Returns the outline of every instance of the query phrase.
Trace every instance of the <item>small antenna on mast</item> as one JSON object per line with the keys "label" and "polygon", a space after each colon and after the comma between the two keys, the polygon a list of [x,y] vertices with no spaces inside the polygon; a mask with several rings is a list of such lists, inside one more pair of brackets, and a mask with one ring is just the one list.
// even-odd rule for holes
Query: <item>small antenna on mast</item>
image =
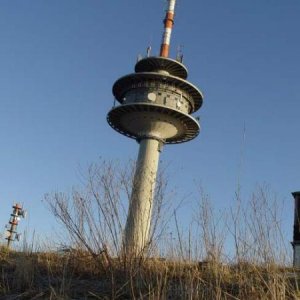
{"label": "small antenna on mast", "polygon": [[152,50],[151,46],[148,46],[147,49],[147,57],[150,57],[151,53],[151,48]]}
{"label": "small antenna on mast", "polygon": [[179,45],[177,48],[177,51],[176,60],[182,63],[183,61],[183,45]]}
{"label": "small antenna on mast", "polygon": [[164,57],[168,57],[169,55],[170,42],[172,30],[174,23],[174,18],[175,10],[176,0],[168,0],[169,5],[168,6],[168,7],[164,21],[164,31],[163,36],[160,53],[160,56]]}

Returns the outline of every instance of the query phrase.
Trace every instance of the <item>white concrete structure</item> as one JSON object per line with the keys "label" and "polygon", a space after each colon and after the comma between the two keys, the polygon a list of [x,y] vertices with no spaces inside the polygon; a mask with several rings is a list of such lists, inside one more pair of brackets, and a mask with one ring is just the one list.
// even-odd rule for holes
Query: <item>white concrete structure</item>
{"label": "white concrete structure", "polygon": [[165,32],[168,32],[168,39],[163,39],[160,56],[156,57],[147,57],[139,60],[135,66],[135,72],[125,76],[116,81],[113,87],[113,94],[120,105],[112,108],[107,117],[109,125],[120,133],[139,141],[140,147],[128,215],[124,237],[124,251],[129,254],[139,255],[144,253],[148,246],[151,223],[151,218],[156,178],[160,152],[164,144],[174,144],[189,141],[198,135],[200,128],[198,121],[190,115],[201,107],[203,98],[201,92],[193,85],[186,80],[188,74],[185,66],[179,61],[168,58],[169,45],[171,28],[173,24],[175,1],[169,0],[169,8],[166,13],[165,24]]}
{"label": "white concrete structure", "polygon": [[135,249],[135,253],[139,254],[139,252],[143,250],[148,243],[150,230],[153,196],[155,188],[156,177],[158,166],[160,147],[160,141],[148,138],[141,140],[137,162],[137,166],[135,174],[132,193],[130,203],[129,213],[125,230],[126,243],[125,244],[127,252]]}
{"label": "white concrete structure", "polygon": [[293,240],[292,244],[293,248],[293,266],[296,268],[300,268],[300,192],[293,192],[292,194],[294,198],[295,202],[294,215],[294,221]]}

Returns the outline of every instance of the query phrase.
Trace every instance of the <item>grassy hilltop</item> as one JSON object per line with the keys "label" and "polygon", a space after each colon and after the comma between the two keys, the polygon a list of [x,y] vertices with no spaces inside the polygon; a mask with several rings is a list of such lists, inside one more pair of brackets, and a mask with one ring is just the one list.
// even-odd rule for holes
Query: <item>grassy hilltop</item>
{"label": "grassy hilltop", "polygon": [[279,267],[275,265],[257,266],[255,264],[243,263],[232,265],[225,265],[215,261],[197,262],[155,259],[140,259],[124,260],[116,258],[111,258],[105,253],[94,257],[86,252],[74,250],[63,254],[50,252],[36,253],[7,251],[3,246],[0,256],[1,273],[0,284],[0,299],[254,299],[297,299],[298,287],[295,274],[292,269]]}
{"label": "grassy hilltop", "polygon": [[51,212],[64,229],[64,251],[59,251],[24,242],[23,250],[15,251],[2,246],[0,250],[0,299],[179,299],[201,299],[205,300],[234,299],[250,300],[265,299],[275,300],[300,299],[298,273],[291,266],[291,247],[281,226],[282,220],[283,205],[266,186],[258,187],[248,200],[241,199],[239,188],[237,189],[234,206],[220,211],[215,209],[207,194],[200,187],[198,195],[192,202],[196,204],[190,217],[188,226],[181,223],[179,210],[181,201],[176,201],[176,193],[169,188],[163,168],[157,179],[152,216],[151,239],[144,253],[135,257],[125,257],[122,251],[123,232],[127,213],[126,204],[129,200],[132,186],[132,176],[134,168],[130,165],[124,168],[112,162],[103,162],[90,166],[82,189],[73,189],[72,194],[56,193],[46,195],[45,199]]}

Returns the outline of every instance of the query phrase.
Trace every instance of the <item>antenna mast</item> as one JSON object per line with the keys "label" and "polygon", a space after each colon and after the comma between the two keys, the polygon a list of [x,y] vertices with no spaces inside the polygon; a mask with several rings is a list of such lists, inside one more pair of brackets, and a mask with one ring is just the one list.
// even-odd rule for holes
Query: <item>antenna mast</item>
{"label": "antenna mast", "polygon": [[168,6],[168,10],[166,12],[166,16],[164,20],[164,30],[162,42],[161,46],[160,55],[162,57],[166,57],[166,59],[169,55],[170,42],[172,30],[174,23],[174,18],[175,10],[176,0],[168,0],[169,4]]}
{"label": "antenna mast", "polygon": [[24,218],[26,217],[26,212],[22,207],[20,204],[16,204],[11,208],[13,208],[13,212],[12,213],[9,221],[9,225],[7,225],[8,230],[7,231],[7,238],[6,236],[7,242],[7,248],[9,249],[12,241],[19,240],[20,236],[21,235],[17,233],[17,228],[20,218],[20,216]]}

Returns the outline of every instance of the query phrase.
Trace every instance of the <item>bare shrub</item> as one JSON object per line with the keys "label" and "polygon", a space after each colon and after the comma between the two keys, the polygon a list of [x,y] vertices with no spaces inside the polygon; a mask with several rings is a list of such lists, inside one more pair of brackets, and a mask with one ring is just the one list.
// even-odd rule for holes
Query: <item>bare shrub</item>
{"label": "bare shrub", "polygon": [[237,195],[236,205],[230,209],[231,223],[227,225],[234,241],[235,251],[235,256],[234,258],[237,263],[246,261],[250,263],[267,265],[272,264],[280,264],[285,265],[291,262],[290,258],[291,254],[287,246],[287,241],[284,235],[282,223],[283,219],[282,211],[283,213],[284,202],[278,199],[268,186],[264,185],[257,187],[251,196],[249,201],[243,200]]}
{"label": "bare shrub", "polygon": [[[67,231],[70,239],[70,243],[76,248],[84,249],[96,256],[104,252],[109,253],[110,256],[120,256],[123,245],[123,232],[126,220],[129,200],[132,188],[134,169],[134,164],[130,163],[125,166],[112,162],[102,161],[98,164],[92,164],[88,169],[86,174],[83,178],[83,187],[80,189],[73,189],[72,194],[58,193],[46,194],[45,199],[51,211],[55,217],[64,227]],[[167,205],[163,201],[166,197],[167,182],[165,181],[164,174],[165,168],[158,173],[154,199],[150,239],[149,243],[153,248],[164,230],[165,219],[161,216],[166,214]]]}
{"label": "bare shrub", "polygon": [[216,211],[209,197],[201,186],[199,192],[200,196],[197,204],[198,206],[194,215],[194,219],[196,223],[200,238],[200,244],[203,251],[204,260],[212,262],[221,262],[224,250],[224,244],[226,239],[227,233],[227,229],[225,225],[227,221],[227,211]]}
{"label": "bare shrub", "polygon": [[[121,258],[123,234],[131,191],[134,168],[130,165],[123,167],[115,163],[102,161],[89,167],[82,189],[74,189],[71,195],[56,193],[46,196],[47,203],[57,219],[63,224],[69,235],[71,244],[76,249],[73,268],[99,276],[104,291],[93,292],[95,296],[104,294],[111,299],[125,298],[136,299],[286,299],[294,299],[297,294],[297,280],[289,266],[291,254],[282,230],[282,220],[283,202],[276,198],[267,186],[258,186],[249,200],[241,197],[240,189],[236,194],[235,205],[226,209],[218,210],[207,194],[200,187],[196,203],[188,230],[184,230],[181,224],[180,215],[170,200],[174,201],[174,194],[170,194],[165,169],[158,175],[153,209],[150,245],[152,256],[142,260],[131,260],[125,263]],[[163,252],[165,259],[160,258]],[[172,223],[169,216],[173,216]],[[86,249],[90,255],[86,256]],[[166,233],[172,231],[172,235]]]}

